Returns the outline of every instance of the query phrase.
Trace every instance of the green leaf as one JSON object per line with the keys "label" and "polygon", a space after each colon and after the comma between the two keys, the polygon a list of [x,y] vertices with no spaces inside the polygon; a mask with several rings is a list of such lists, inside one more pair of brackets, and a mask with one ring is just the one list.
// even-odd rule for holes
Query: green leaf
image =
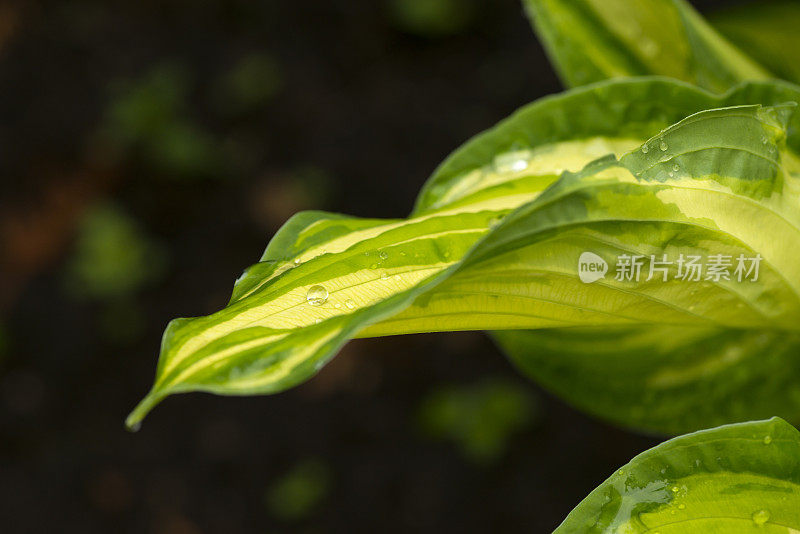
{"label": "green leaf", "polygon": [[800,26],[800,3],[793,1],[761,1],[714,13],[710,17],[710,21],[717,30],[749,55],[781,78],[795,82],[800,82],[800,35],[797,30]]}
{"label": "green leaf", "polygon": [[723,91],[742,81],[769,78],[768,72],[722,37],[684,0],[524,0],[529,16],[559,75],[567,86],[574,87],[611,78],[648,75],[663,75],[689,82],[713,91]]}
{"label": "green leaf", "polygon": [[800,409],[800,336],[779,331],[642,325],[634,327],[560,329],[493,333],[493,337],[522,372],[572,405],[619,425],[672,435],[729,422],[769,417],[777,413],[797,420]]}
{"label": "green leaf", "polygon": [[[261,260],[238,279],[228,307],[208,317],[174,320],[165,331],[154,388],[127,420],[132,427],[167,394],[201,390],[224,394],[273,393],[309,379],[351,337],[451,330],[656,325],[744,328],[794,333],[800,324],[800,261],[793,246],[800,244],[797,158],[782,147],[791,107],[739,106],[700,112],[746,100],[770,104],[800,97],[795,87],[750,83],[720,97],[663,78],[601,84],[537,102],[470,142],[445,161],[424,188],[412,217],[402,220],[361,219],[318,212],[301,213],[289,221],[272,240]],[[585,285],[578,278],[578,257],[587,249],[611,262],[619,254],[761,255],[764,261],[758,281],[705,283],[604,281]]]}
{"label": "green leaf", "polygon": [[697,432],[672,439],[635,457],[585,498],[567,517],[553,534],[624,533],[628,534],[647,533],[655,534],[772,533],[794,534],[800,531],[800,432],[778,417],[769,420],[735,424]]}

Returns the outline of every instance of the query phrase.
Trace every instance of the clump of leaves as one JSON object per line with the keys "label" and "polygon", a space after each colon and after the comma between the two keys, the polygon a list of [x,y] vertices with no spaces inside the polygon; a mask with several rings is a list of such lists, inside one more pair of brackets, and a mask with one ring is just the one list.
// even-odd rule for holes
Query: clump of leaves
{"label": "clump of leaves", "polygon": [[[569,91],[533,103],[457,150],[439,166],[422,190],[407,219],[364,219],[322,212],[303,212],[291,218],[274,237],[259,261],[237,279],[229,305],[211,316],[171,321],[165,333],[153,388],[126,421],[135,428],[150,409],[170,394],[192,391],[237,395],[279,392],[309,379],[351,338],[449,330],[489,330],[521,370],[581,408],[624,425],[673,434],[731,421],[781,415],[800,420],[800,183],[800,86],[770,78],[780,69],[760,64],[726,40],[683,0],[526,0],[533,22]],[[555,532],[795,532],[800,530],[800,434],[782,419],[722,426],[673,439],[633,459],[584,500]],[[759,258],[759,275],[748,278],[719,268],[688,281],[672,258]],[[651,274],[644,279],[625,271],[606,277],[608,265],[623,256]],[[445,398],[431,413],[464,435]],[[581,276],[582,256],[592,260],[591,277]]]}
{"label": "clump of leaves", "polygon": [[[440,165],[421,191],[411,215],[405,219],[364,219],[315,211],[294,215],[273,238],[262,257],[237,280],[228,307],[210,316],[172,321],[165,332],[154,388],[127,419],[134,428],[153,406],[170,394],[193,391],[238,395],[279,392],[309,379],[351,338],[449,330],[490,330],[521,369],[582,408],[630,427],[675,433],[738,420],[780,415],[798,420],[800,403],[797,387],[800,308],[800,116],[794,113],[800,86],[769,79],[770,73],[714,31],[688,4],[679,0],[530,0],[526,3],[547,49],[567,85],[591,84],[534,102],[457,150]],[[680,263],[663,266],[664,277],[652,275],[657,258],[760,258],[759,276],[744,280],[733,273],[691,281],[679,278]],[[610,276],[587,283],[579,277],[578,261],[586,251],[610,265],[619,257],[638,258],[650,277]]]}

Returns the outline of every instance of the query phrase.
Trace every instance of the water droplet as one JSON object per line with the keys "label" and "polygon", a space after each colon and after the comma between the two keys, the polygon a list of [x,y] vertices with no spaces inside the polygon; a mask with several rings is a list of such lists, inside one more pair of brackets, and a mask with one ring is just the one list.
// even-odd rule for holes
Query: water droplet
{"label": "water droplet", "polygon": [[763,438],[763,442],[765,445],[769,445],[772,441],[772,437],[768,435]]}
{"label": "water droplet", "polygon": [[498,216],[496,216],[489,219],[488,224],[489,228],[494,228],[498,226],[502,220],[502,217]]}
{"label": "water droplet", "polygon": [[406,256],[407,254],[406,252],[402,252],[401,250],[400,255],[401,256]]}
{"label": "water droplet", "polygon": [[384,251],[380,251],[379,254],[380,259],[385,260],[388,258],[388,253]]}
{"label": "water droplet", "polygon": [[351,299],[346,299],[345,301],[345,305],[349,310],[355,309],[356,305],[354,301]]}
{"label": "water droplet", "polygon": [[668,174],[668,175],[670,178],[674,177],[674,172],[670,171]]}
{"label": "water droplet", "polygon": [[383,280],[387,280],[389,277],[390,276],[386,273],[382,273],[381,275],[381,279]]}
{"label": "water droplet", "polygon": [[314,322],[314,324],[320,324],[322,320],[320,318],[316,318]]}
{"label": "water droplet", "polygon": [[329,294],[327,289],[320,285],[315,285],[308,289],[306,297],[308,303],[314,306],[320,306],[326,302]]}
{"label": "water droplet", "polygon": [[297,265],[299,265],[301,261],[300,258],[295,258],[294,260],[294,264]]}
{"label": "water droplet", "polygon": [[672,492],[675,493],[679,492],[680,490],[681,489],[677,486],[673,486],[671,489]]}
{"label": "water droplet", "polygon": [[768,138],[766,136],[762,136],[761,141],[762,144],[766,145],[768,142]]}
{"label": "water droplet", "polygon": [[665,151],[669,148],[668,147],[667,143],[663,140],[661,140],[660,143],[659,147],[661,151]]}
{"label": "water droplet", "polygon": [[658,55],[660,51],[660,47],[658,43],[648,38],[645,37],[640,40],[641,51],[649,58],[652,59]]}
{"label": "water droplet", "polygon": [[337,302],[337,303],[334,304],[334,308],[339,309],[341,308],[341,304]]}
{"label": "water droplet", "polygon": [[757,511],[752,514],[752,519],[755,525],[760,526],[764,525],[770,518],[770,512],[764,509],[762,509]]}
{"label": "water droplet", "polygon": [[649,148],[648,148],[647,144],[644,144],[641,149],[642,153],[647,154],[649,152]]}
{"label": "water droplet", "polygon": [[493,163],[494,171],[499,173],[518,172],[525,170],[529,165],[530,151],[526,150],[516,150],[518,151],[509,152],[496,156]]}
{"label": "water droplet", "polygon": [[622,476],[623,474],[624,476],[624,470],[620,469],[618,472],[618,475]]}
{"label": "water droplet", "polygon": [[370,269],[377,269],[378,265],[377,263],[374,263],[370,265]]}
{"label": "water droplet", "polygon": [[678,505],[678,507],[681,511],[682,510],[686,508],[685,504],[682,503]]}

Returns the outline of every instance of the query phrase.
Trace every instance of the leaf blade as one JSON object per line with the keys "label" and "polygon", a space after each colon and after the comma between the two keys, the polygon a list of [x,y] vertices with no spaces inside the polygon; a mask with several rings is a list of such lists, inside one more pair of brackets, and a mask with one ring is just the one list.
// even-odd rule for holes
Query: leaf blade
{"label": "leaf blade", "polygon": [[720,35],[684,0],[582,0],[576,1],[554,0],[524,0],[530,18],[562,80],[568,87],[575,87],[611,78],[660,74],[689,82],[713,91],[721,92],[742,81],[770,78],[769,72],[736,48]]}
{"label": "leaf blade", "polygon": [[669,440],[635,457],[592,492],[570,513],[553,534],[607,532],[746,532],[796,532],[800,525],[800,432],[778,417],[769,420],[734,424],[697,432]]}

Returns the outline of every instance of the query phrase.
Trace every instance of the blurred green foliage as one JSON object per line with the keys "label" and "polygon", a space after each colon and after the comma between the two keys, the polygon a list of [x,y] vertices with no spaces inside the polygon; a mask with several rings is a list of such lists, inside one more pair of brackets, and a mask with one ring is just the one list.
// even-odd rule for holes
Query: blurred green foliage
{"label": "blurred green foliage", "polygon": [[221,78],[217,91],[217,106],[222,113],[233,114],[240,114],[254,111],[266,104],[282,89],[284,84],[282,70],[276,59],[267,53],[252,53],[243,57]]}
{"label": "blurred green foliage", "polygon": [[710,15],[710,21],[717,30],[777,76],[795,83],[800,83],[800,2],[793,0],[766,1],[762,0],[727,9]]}
{"label": "blurred green foliage", "polygon": [[285,521],[296,521],[308,517],[320,504],[329,493],[331,475],[328,466],[319,459],[308,459],[299,463],[290,471],[271,485],[266,494],[266,504],[269,511],[275,517]]}
{"label": "blurred green foliage", "polygon": [[474,1],[468,0],[389,0],[388,6],[393,23],[401,29],[410,33],[429,38],[457,34],[466,30],[476,17],[476,6]]}
{"label": "blurred green foliage", "polygon": [[171,64],[162,64],[155,67],[140,79],[122,84],[109,106],[101,132],[103,137],[111,146],[112,152],[121,158],[139,157],[155,170],[171,176],[184,177],[211,176],[220,166],[221,156],[212,135],[189,118],[186,105],[189,98],[189,85],[186,70]]}
{"label": "blurred green foliage", "polygon": [[422,431],[431,438],[453,442],[465,458],[476,463],[486,464],[498,460],[505,452],[512,436],[532,423],[538,412],[538,405],[532,392],[524,386],[507,380],[493,379],[473,385],[443,387],[432,392],[422,402],[419,412],[419,421]]}
{"label": "blurred green foliage", "polygon": [[162,248],[147,238],[133,219],[112,204],[100,204],[88,209],[79,226],[77,238],[73,252],[66,265],[66,282],[68,291],[76,297],[103,300],[111,300],[132,296],[163,273],[166,259]]}

